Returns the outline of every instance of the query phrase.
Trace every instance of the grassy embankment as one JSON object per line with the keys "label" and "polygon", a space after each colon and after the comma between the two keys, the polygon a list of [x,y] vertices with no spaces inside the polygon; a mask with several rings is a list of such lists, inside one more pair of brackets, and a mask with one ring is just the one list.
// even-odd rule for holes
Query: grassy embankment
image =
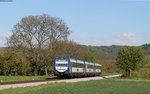
{"label": "grassy embankment", "polygon": [[0,91],[0,94],[150,94],[149,85],[150,87],[150,82],[135,82],[127,81],[109,80],[96,80],[92,81],[83,82],[71,83],[58,83],[43,85],[34,87],[30,87],[20,88],[4,90]]}
{"label": "grassy embankment", "polygon": [[138,81],[142,80],[146,80],[144,81],[149,80],[150,80],[150,66],[146,66],[148,67],[141,68],[140,70],[131,72],[131,77],[129,78],[123,78],[117,77],[119,78],[112,78],[114,79],[118,79],[131,80],[140,80]]}
{"label": "grassy embankment", "polygon": [[[54,78],[58,78],[54,76],[0,76],[0,83],[1,81],[4,82],[10,82],[23,81],[37,80],[44,80]],[[103,73],[99,76],[105,76],[110,75],[117,74],[119,73],[104,73],[106,72]]]}
{"label": "grassy embankment", "polygon": [[114,73],[116,72],[112,73],[104,72],[99,76],[104,76],[111,75],[122,74],[120,73]]}
{"label": "grassy embankment", "polygon": [[0,76],[0,81],[5,82],[10,82],[23,81],[37,80],[44,80],[48,79],[55,78],[54,76]]}

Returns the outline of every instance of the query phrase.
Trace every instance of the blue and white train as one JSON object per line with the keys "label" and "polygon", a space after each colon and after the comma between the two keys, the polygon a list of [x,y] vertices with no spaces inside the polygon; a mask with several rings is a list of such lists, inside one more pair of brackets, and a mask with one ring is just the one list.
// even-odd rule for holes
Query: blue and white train
{"label": "blue and white train", "polygon": [[86,76],[84,77],[89,76],[99,76],[101,73],[101,64],[98,64],[90,62],[78,60],[66,57],[59,57],[55,59],[54,62],[54,75],[60,77],[82,77]]}

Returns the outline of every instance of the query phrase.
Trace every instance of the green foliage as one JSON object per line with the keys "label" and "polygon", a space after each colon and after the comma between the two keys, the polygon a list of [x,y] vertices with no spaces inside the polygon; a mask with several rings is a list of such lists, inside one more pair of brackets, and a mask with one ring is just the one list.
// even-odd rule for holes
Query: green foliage
{"label": "green foliage", "polygon": [[105,76],[112,75],[117,75],[119,73],[111,72],[102,72],[101,76]]}
{"label": "green foliage", "polygon": [[17,75],[19,74],[24,75],[30,68],[30,64],[28,60],[24,57],[17,53],[17,51],[9,48],[10,49],[5,49],[4,53],[1,55],[0,56],[0,74],[9,75]]}
{"label": "green foliage", "polygon": [[[64,56],[79,59],[94,62],[99,63],[103,65],[103,72],[106,72],[111,73],[121,71],[116,67],[115,62],[116,64],[116,58],[117,54],[122,47],[123,49],[123,46],[114,46],[116,45],[108,46],[82,46],[76,43],[72,43],[71,41],[69,42],[63,42],[57,46],[56,47],[58,48],[53,48],[53,50],[41,50],[41,51],[34,49],[36,53],[31,52],[33,51],[26,52],[22,51],[21,55],[27,56],[22,58],[25,58],[33,65],[31,66],[32,70],[30,73],[32,76],[34,68],[36,68],[38,73],[42,75],[46,72],[43,71],[47,69],[47,70],[50,75],[51,71],[50,68],[52,68],[52,63],[54,58],[57,57]],[[150,62],[150,44],[145,44],[139,47],[144,50],[145,56],[146,54],[145,62]],[[0,48],[0,52],[2,53],[6,48]],[[4,65],[0,64],[0,65],[0,73],[2,69],[1,65],[2,66]],[[0,58],[0,61],[4,59]],[[34,61],[39,61],[37,62],[32,62]],[[25,50],[24,48],[23,50]],[[26,50],[28,50],[27,48]],[[47,53],[48,51],[48,55]],[[3,55],[2,56],[3,58]]]}
{"label": "green foliage", "polygon": [[150,55],[147,55],[145,58],[145,62],[147,63],[150,62]]}
{"label": "green foliage", "polygon": [[[129,76],[130,76],[130,72],[132,70],[133,71],[140,68],[143,64],[144,60],[144,54],[142,49],[138,47],[131,47],[125,46],[127,47],[124,47],[119,51],[118,56],[116,60],[117,60],[116,64],[120,69],[124,70],[127,74],[124,75]],[[129,73],[127,73],[128,71]]]}
{"label": "green foliage", "polygon": [[86,55],[84,60],[86,61],[93,62],[97,62],[96,58],[91,54],[89,52],[88,55]]}
{"label": "green foliage", "polygon": [[132,76],[131,79],[138,79],[143,80],[147,79],[150,80],[150,66],[146,66],[148,67],[142,68],[140,70],[132,72]]}
{"label": "green foliage", "polygon": [[146,55],[150,55],[150,44],[145,44],[141,46],[142,48],[143,50],[144,48],[144,52]]}
{"label": "green foliage", "polygon": [[108,80],[95,80],[93,81],[80,82],[74,83],[63,83],[51,84],[43,85],[35,87],[31,87],[21,88],[14,89],[2,90],[0,93],[1,94],[149,94],[150,92],[149,88],[150,84],[150,82],[136,82],[126,81]]}
{"label": "green foliage", "polygon": [[89,52],[95,55],[106,54],[104,55],[113,56],[117,56],[118,51],[123,47],[121,46],[111,45],[113,46],[84,46]]}
{"label": "green foliage", "polygon": [[101,60],[100,64],[102,64],[102,74],[105,73],[119,73],[120,72],[118,68],[116,66],[114,62],[109,63],[111,62],[106,63],[108,62],[102,62]]}

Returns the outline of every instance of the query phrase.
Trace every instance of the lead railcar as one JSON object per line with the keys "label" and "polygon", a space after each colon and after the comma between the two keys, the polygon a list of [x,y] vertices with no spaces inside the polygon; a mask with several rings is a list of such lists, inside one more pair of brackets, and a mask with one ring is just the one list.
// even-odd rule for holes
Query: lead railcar
{"label": "lead railcar", "polygon": [[54,75],[60,77],[77,77],[92,76],[99,76],[101,73],[101,64],[94,63],[80,60],[70,58],[66,57],[59,57],[55,59],[54,62]]}

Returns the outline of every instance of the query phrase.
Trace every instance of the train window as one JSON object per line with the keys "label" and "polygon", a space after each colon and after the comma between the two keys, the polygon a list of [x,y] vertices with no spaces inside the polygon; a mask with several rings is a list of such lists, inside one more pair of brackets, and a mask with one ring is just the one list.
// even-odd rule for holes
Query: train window
{"label": "train window", "polygon": [[93,65],[89,65],[86,67],[90,68],[94,68],[94,66]]}
{"label": "train window", "polygon": [[96,69],[101,69],[101,66],[96,66]]}
{"label": "train window", "polygon": [[83,64],[79,63],[72,63],[72,67],[76,67],[83,68]]}
{"label": "train window", "polygon": [[56,64],[56,67],[67,67],[67,64]]}
{"label": "train window", "polygon": [[67,62],[67,60],[65,59],[57,59],[56,62]]}

